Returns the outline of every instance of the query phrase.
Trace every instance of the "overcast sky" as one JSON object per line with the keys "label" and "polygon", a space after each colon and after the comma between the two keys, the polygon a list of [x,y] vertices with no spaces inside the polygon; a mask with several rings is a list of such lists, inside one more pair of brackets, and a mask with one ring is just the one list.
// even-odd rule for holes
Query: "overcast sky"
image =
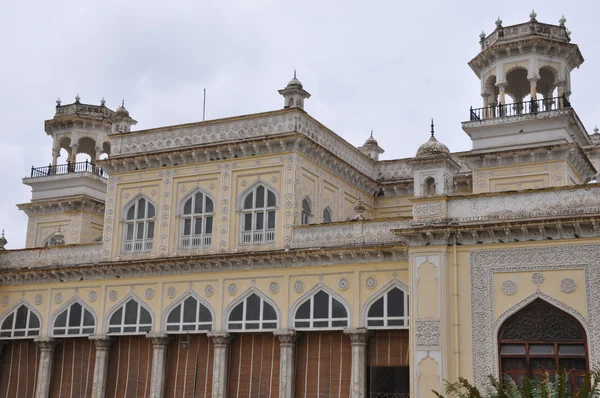
{"label": "overcast sky", "polygon": [[30,201],[30,188],[20,183],[32,165],[45,166],[51,161],[51,140],[44,132],[43,121],[53,117],[57,96],[67,105],[78,93],[83,103],[99,104],[103,96],[112,110],[124,99],[131,116],[138,120],[136,130],[202,120],[202,90],[207,87],[207,119],[211,119],[279,109],[284,102],[276,91],[286,85],[296,68],[305,89],[313,95],[305,104],[306,111],[352,144],[361,146],[371,129],[385,151],[383,159],[414,156],[419,145],[428,139],[430,118],[435,118],[436,136],[453,151],[470,150],[470,143],[460,124],[468,118],[469,106],[480,107],[479,82],[466,63],[479,53],[479,34],[482,29],[489,35],[495,27],[494,22],[499,15],[506,26],[527,21],[533,7],[540,21],[555,24],[564,13],[573,42],[579,45],[586,62],[572,74],[572,103],[589,133],[600,120],[600,0],[565,0],[483,2],[458,0],[378,1],[273,0],[117,1],[32,1],[4,0],[1,6],[0,114],[3,120],[0,151],[2,185],[0,227],[5,229],[10,249],[24,247],[27,218],[14,204]]}

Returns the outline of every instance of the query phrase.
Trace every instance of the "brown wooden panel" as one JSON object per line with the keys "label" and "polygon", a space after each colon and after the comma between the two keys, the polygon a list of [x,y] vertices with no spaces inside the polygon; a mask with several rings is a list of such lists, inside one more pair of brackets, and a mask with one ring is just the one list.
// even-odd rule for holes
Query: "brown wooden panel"
{"label": "brown wooden panel", "polygon": [[228,384],[227,395],[231,398],[278,398],[280,349],[278,338],[271,333],[242,333],[237,335],[231,343],[228,376]]}
{"label": "brown wooden panel", "polygon": [[375,331],[369,340],[369,345],[368,366],[383,367],[392,367],[409,366],[409,335],[408,330],[388,330],[384,331]]}
{"label": "brown wooden panel", "polygon": [[302,334],[298,339],[296,355],[296,369],[295,390],[297,398],[312,398],[329,397],[348,398],[350,393],[351,359],[351,344],[349,338],[340,331],[333,332],[310,332]]}
{"label": "brown wooden panel", "polygon": [[28,398],[34,396],[37,378],[40,352],[36,343],[32,340],[15,340],[7,342],[3,347],[0,357],[0,397],[19,397]]}
{"label": "brown wooden panel", "polygon": [[167,353],[166,383],[164,397],[169,398],[211,398],[212,390],[213,350],[212,342],[205,334],[194,334],[192,335],[177,335],[170,341]]}
{"label": "brown wooden panel", "polygon": [[50,389],[50,398],[68,398],[75,397],[82,398],[91,397],[95,362],[95,348],[93,342],[86,337],[79,337],[79,338],[57,339],[58,343],[55,348]]}
{"label": "brown wooden panel", "polygon": [[142,398],[149,397],[151,380],[152,356],[153,350],[151,340],[143,336],[121,336],[111,343],[109,358],[109,369],[107,391],[106,398]]}

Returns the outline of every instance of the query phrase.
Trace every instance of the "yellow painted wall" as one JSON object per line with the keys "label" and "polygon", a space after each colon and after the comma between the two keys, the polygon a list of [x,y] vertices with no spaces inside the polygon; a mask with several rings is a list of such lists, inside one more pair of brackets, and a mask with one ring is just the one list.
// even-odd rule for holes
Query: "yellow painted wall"
{"label": "yellow painted wall", "polygon": [[62,233],[65,237],[66,244],[88,243],[92,242],[101,236],[104,221],[101,215],[80,211],[69,211],[58,213],[33,215],[28,218],[28,228],[26,244],[27,248],[43,246],[47,239],[51,237],[57,230],[60,227]]}

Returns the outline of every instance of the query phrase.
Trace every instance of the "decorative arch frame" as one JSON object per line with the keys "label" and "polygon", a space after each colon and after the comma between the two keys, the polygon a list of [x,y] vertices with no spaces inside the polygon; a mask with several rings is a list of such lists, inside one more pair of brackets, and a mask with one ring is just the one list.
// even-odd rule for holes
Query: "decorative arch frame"
{"label": "decorative arch frame", "polygon": [[[146,309],[149,313],[151,318],[151,334],[155,328],[155,315],[152,309],[146,302],[133,292],[132,291],[120,300],[108,311],[103,319],[103,325],[102,329],[104,334],[108,333],[109,326],[109,322],[112,315],[127,303],[132,298],[137,301],[139,305]],[[122,333],[118,335],[140,335],[139,331],[134,333]]]}
{"label": "decorative arch frame", "polygon": [[[323,210],[322,214],[323,222],[335,222],[334,218],[334,214],[332,209],[328,204]],[[331,217],[331,221],[325,221],[324,216],[324,215],[326,211],[328,211]]]}
{"label": "decorative arch frame", "polygon": [[[28,336],[18,337],[24,339],[37,337],[42,335],[42,331],[44,331],[44,325],[43,318],[40,312],[30,302],[23,298],[20,298],[10,307],[4,312],[0,318],[0,325],[2,325],[8,316],[22,305],[24,305],[32,312],[37,316],[40,322],[40,332],[38,336]],[[0,338],[1,339],[15,339],[13,338]]]}
{"label": "decorative arch frame", "polygon": [[[276,329],[281,328],[282,322],[282,312],[274,301],[266,294],[255,286],[251,286],[238,297],[227,306],[223,312],[222,317],[222,330],[229,330],[228,325],[230,315],[233,309],[253,293],[260,297],[274,308],[277,315],[277,325]],[[234,332],[243,332],[246,330],[237,330]],[[260,331],[258,330],[250,330],[253,331]]]}
{"label": "decorative arch frame", "polygon": [[[44,238],[40,241],[42,247],[46,247],[49,242],[54,236],[57,231],[57,229],[55,229],[55,231],[51,233]],[[65,245],[66,243],[66,238],[65,240]]]}
{"label": "decorative arch frame", "polygon": [[385,294],[386,294],[394,288],[397,288],[404,292],[409,298],[409,287],[403,282],[395,278],[388,282],[375,292],[369,296],[363,305],[361,309],[359,323],[360,327],[364,327],[367,328],[366,323],[368,311],[373,304],[378,300]]}
{"label": "decorative arch frame", "polygon": [[346,299],[323,282],[319,282],[314,286],[306,292],[294,302],[290,309],[288,316],[288,327],[291,329],[295,329],[294,325],[294,321],[295,315],[299,307],[307,300],[312,296],[318,292],[323,291],[330,295],[341,303],[344,307],[348,315],[348,323],[347,328],[351,328],[353,324],[353,316],[351,308]]}
{"label": "decorative arch frame", "polygon": [[308,215],[309,219],[307,220],[309,221],[307,224],[311,223],[310,222],[310,218],[312,218],[314,215],[314,210],[312,201],[308,195],[304,196],[301,202],[301,208],[300,206],[301,214],[302,215],[304,214],[304,210],[303,207],[304,201],[307,201],[309,208],[310,211]]}
{"label": "decorative arch frame", "polygon": [[[495,94],[496,88],[495,84],[497,83],[497,77],[495,73],[493,73],[484,81],[482,83],[483,87],[482,94],[496,95]],[[489,92],[488,89],[492,89],[492,92]],[[494,83],[492,83],[492,78],[493,80]]]}
{"label": "decorative arch frame", "polygon": [[143,198],[150,203],[155,207],[155,218],[158,216],[159,209],[154,200],[150,199],[147,195],[138,192],[134,195],[126,202],[121,207],[121,213],[119,219],[122,224],[126,221],[126,215],[127,211],[130,207],[132,205],[141,198]]}
{"label": "decorative arch frame", "polygon": [[[200,303],[206,307],[211,313],[212,321],[211,331],[214,331],[216,324],[216,314],[213,307],[207,300],[200,296],[197,292],[192,289],[189,289],[184,292],[176,299],[172,302],[162,311],[161,318],[161,325],[160,330],[165,333],[171,333],[175,334],[184,332],[175,332],[171,331],[167,332],[166,327],[167,319],[172,310],[179,305],[188,298],[191,297],[195,298]],[[203,333],[197,331],[194,333]]]}
{"label": "decorative arch frame", "polygon": [[554,77],[553,85],[554,83],[555,85],[561,80],[560,77],[560,72],[554,67],[550,65],[543,65],[538,68],[538,73],[543,69],[547,69],[551,71],[553,73]]}
{"label": "decorative arch frame", "polygon": [[509,70],[504,71],[505,81],[507,77],[511,72],[512,72],[519,69],[523,69],[524,70],[529,74],[529,72],[528,68],[522,65],[515,65],[508,69]]}
{"label": "decorative arch frame", "polygon": [[[518,312],[537,299],[540,299],[573,317],[582,325],[586,335],[586,343],[589,352],[594,343],[590,339],[590,326],[587,320],[579,312],[565,304],[540,291],[537,291],[508,309],[495,320],[492,326],[493,335],[492,342],[492,350],[491,354],[492,358],[491,367],[494,375],[499,375],[498,335],[501,328],[505,321]],[[589,358],[591,359],[591,354]]]}
{"label": "decorative arch frame", "polygon": [[58,316],[69,307],[76,302],[82,305],[83,309],[88,310],[92,314],[95,324],[94,326],[95,334],[98,330],[98,317],[94,309],[87,304],[77,293],[58,308],[54,312],[50,318],[49,329],[49,335],[60,338],[65,337],[77,337],[81,335],[54,335],[54,325]]}
{"label": "decorative arch frame", "polygon": [[236,201],[236,210],[240,213],[243,209],[243,203],[246,196],[255,188],[260,185],[262,185],[266,188],[272,191],[275,195],[276,202],[275,207],[278,208],[281,202],[280,197],[279,191],[271,184],[264,180],[259,177],[256,181],[243,189],[241,193],[237,196]]}

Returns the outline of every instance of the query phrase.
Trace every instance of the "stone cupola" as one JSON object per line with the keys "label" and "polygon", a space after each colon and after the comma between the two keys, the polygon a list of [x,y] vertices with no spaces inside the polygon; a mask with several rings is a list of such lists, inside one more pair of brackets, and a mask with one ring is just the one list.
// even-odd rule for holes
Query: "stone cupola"
{"label": "stone cupola", "polygon": [[361,147],[358,147],[359,150],[371,158],[377,161],[379,160],[379,155],[384,153],[384,149],[379,146],[377,140],[374,139],[373,134],[372,130],[370,136]]}
{"label": "stone cupola", "polygon": [[301,82],[297,79],[296,75],[296,71],[294,69],[294,75],[285,88],[277,91],[284,97],[284,108],[304,108],[304,100],[310,98],[310,94],[304,90]]}

